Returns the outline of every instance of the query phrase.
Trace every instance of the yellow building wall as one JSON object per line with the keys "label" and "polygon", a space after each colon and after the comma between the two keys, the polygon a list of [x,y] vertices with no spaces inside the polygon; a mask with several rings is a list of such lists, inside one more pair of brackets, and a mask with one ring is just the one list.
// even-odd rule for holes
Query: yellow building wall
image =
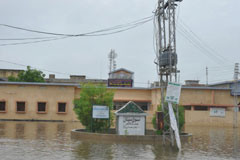
{"label": "yellow building wall", "polygon": [[213,96],[212,98],[212,91],[210,90],[206,90],[198,89],[200,90],[192,89],[182,89],[180,99],[180,103],[181,105],[188,104],[193,104],[191,103],[198,104],[210,104],[214,103],[212,101]]}
{"label": "yellow building wall", "polygon": [[[6,101],[7,113],[0,113],[0,119],[7,119],[38,120],[54,120],[73,121],[77,121],[77,117],[73,109],[74,105],[73,100],[80,97],[81,89],[76,87],[71,86],[67,86],[35,85],[16,85],[2,84],[0,87],[0,101]],[[234,105],[233,96],[230,95],[230,90],[223,90],[189,89],[183,88],[181,92],[180,105],[195,104],[205,104]],[[152,103],[147,112],[147,123],[151,123],[152,118],[155,113],[160,102],[161,97],[159,88],[147,89],[133,89],[122,88],[120,89],[111,89],[114,93],[114,101],[126,101],[147,102]],[[209,117],[209,111],[189,111],[185,110],[185,116],[186,124],[205,124],[212,123],[214,124],[219,121],[220,126],[222,124],[227,125],[232,123],[231,112],[231,108],[230,106],[226,112],[226,118]],[[16,113],[16,101],[26,101],[26,113]],[[47,114],[37,114],[37,102],[47,102]],[[57,106],[58,102],[67,102],[67,114],[61,114],[57,113]]]}
{"label": "yellow building wall", "polygon": [[[108,89],[111,90],[114,94],[114,101],[147,101],[151,102],[152,98],[151,100],[151,90],[147,90],[131,89],[110,89],[112,88]],[[80,94],[81,90],[80,88],[76,88],[74,97],[76,98],[80,98]]]}
{"label": "yellow building wall", "polygon": [[[210,111],[195,111],[185,110],[185,123],[186,125],[201,126],[225,126],[232,127],[233,125],[233,116],[234,112],[230,110],[231,111],[225,111],[225,117],[214,117],[210,116]],[[238,118],[238,126],[240,126],[240,119]],[[238,113],[238,117],[240,116],[240,113]]]}
{"label": "yellow building wall", "polygon": [[12,71],[8,70],[10,71],[6,70],[0,70],[0,77],[3,78],[8,78],[10,76],[17,77],[19,72],[21,71],[13,71],[15,70]]}
{"label": "yellow building wall", "polygon": [[[55,120],[72,121],[76,120],[76,117],[74,111],[73,112],[74,87],[52,86],[39,86],[33,85],[35,86],[25,85],[5,85],[0,87],[0,101],[6,101],[6,113],[0,113],[0,119],[17,119],[32,120],[30,119],[37,120]],[[16,113],[16,101],[25,101],[26,103],[25,108],[26,106],[26,113]],[[47,113],[43,114],[37,113],[37,102],[46,102],[47,108]],[[57,113],[58,102],[66,102],[67,113]]]}

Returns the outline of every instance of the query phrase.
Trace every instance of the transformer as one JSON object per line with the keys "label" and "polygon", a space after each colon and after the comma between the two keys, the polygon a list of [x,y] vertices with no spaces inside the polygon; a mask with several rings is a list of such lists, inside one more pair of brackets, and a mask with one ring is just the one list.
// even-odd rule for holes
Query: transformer
{"label": "transformer", "polygon": [[170,53],[167,49],[167,51],[165,51],[161,54],[160,55],[159,62],[159,66],[161,67],[165,67],[170,66],[170,62],[171,64],[171,66],[176,66],[177,64],[177,54],[175,53],[171,53],[171,63],[170,60]]}

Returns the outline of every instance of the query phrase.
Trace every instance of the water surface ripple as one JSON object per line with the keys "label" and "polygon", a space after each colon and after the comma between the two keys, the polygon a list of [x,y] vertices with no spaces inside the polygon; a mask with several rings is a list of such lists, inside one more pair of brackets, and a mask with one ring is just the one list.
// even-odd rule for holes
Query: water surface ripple
{"label": "water surface ripple", "polygon": [[210,160],[240,159],[239,138],[240,140],[240,129],[227,128],[201,127],[196,127],[186,126],[185,131],[193,134],[192,138],[182,144],[182,149],[179,153],[176,148],[174,148],[160,144],[136,144],[128,143],[118,144],[113,142],[111,143],[80,141],[72,140],[70,136],[70,130],[83,127],[77,122],[4,122],[0,122],[0,149],[1,159],[6,160],[30,160],[34,159],[41,160],[52,160],[59,159],[63,160],[94,159],[112,160],[123,159],[139,160],[144,159],[154,159],[169,160],[182,159],[197,160],[201,159]]}

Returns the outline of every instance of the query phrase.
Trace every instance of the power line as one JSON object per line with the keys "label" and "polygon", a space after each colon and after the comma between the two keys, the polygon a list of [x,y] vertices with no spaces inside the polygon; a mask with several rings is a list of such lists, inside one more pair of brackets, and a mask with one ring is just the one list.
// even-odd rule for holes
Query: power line
{"label": "power line", "polygon": [[36,33],[43,34],[58,36],[68,36],[72,37],[79,36],[84,36],[91,35],[96,33],[109,31],[118,29],[128,27],[133,25],[134,26],[140,24],[140,25],[145,23],[153,19],[153,16],[148,16],[150,17],[146,17],[139,20],[124,24],[120,25],[118,25],[108,28],[94,31],[85,33],[73,34],[56,33],[52,32],[48,32],[36,30],[24,28],[16,26],[14,26],[6,24],[0,24],[0,26],[6,27],[19,30],[23,30],[24,31]]}
{"label": "power line", "polygon": [[212,52],[216,54],[216,55],[220,57],[225,61],[228,60],[226,61],[232,62],[227,59],[225,59],[227,58],[220,55],[222,54],[220,54],[214,49],[200,38],[186,23],[181,19],[180,20],[180,25],[184,27],[182,28],[184,28],[190,31],[190,34],[191,32],[193,36],[196,37],[197,40],[201,43]]}
{"label": "power line", "polygon": [[188,41],[192,41],[189,43],[194,43],[194,46],[201,50],[206,56],[205,52],[209,54],[209,56],[211,56],[213,61],[218,60],[222,65],[222,63],[226,63],[226,58],[222,56],[213,49],[208,45],[195,33],[180,19],[181,20],[180,22],[182,23],[178,23],[178,32],[180,32],[186,36],[184,36]]}
{"label": "power line", "polygon": [[69,37],[57,37],[59,38],[54,38],[41,40],[33,41],[22,42],[10,43],[6,43],[0,44],[0,46],[4,46],[17,45],[30,44],[34,43],[38,43],[52,41],[63,39],[67,38],[71,38]]}
{"label": "power line", "polygon": [[22,38],[0,38],[1,41],[16,41],[29,40],[42,39],[57,38],[54,36],[50,37],[36,37]]}
{"label": "power line", "polygon": [[194,38],[193,38],[191,34],[179,26],[177,29],[178,32],[183,36],[191,43],[197,48],[204,54],[209,57],[209,55],[212,59],[213,60],[219,64],[223,64],[225,61],[222,59],[218,57],[212,53],[205,47]]}
{"label": "power line", "polygon": [[[57,33],[45,32],[41,31],[33,30],[28,29],[14,26],[4,24],[0,24],[0,26],[8,27],[10,28],[28,31],[28,32],[32,32],[44,34],[48,34],[56,36],[60,36],[58,37],[47,37],[48,39],[39,40],[33,41],[22,42],[10,43],[6,43],[0,44],[0,46],[19,45],[35,43],[38,43],[52,41],[69,38],[71,37],[90,36],[104,36],[118,33],[122,32],[135,28],[148,22],[152,20],[153,18],[153,16],[148,16],[150,17],[146,17],[139,20],[128,23],[121,25],[119,25],[112,27],[104,29],[86,33],[78,34],[67,34]],[[35,37],[37,38],[31,38],[34,39],[42,39],[39,37]],[[26,40],[27,38],[23,39]]]}

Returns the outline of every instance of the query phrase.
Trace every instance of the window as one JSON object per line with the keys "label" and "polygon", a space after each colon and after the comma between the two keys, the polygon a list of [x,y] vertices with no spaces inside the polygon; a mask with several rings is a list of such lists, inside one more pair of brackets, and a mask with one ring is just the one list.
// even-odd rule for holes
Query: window
{"label": "window", "polygon": [[25,102],[17,102],[17,106],[16,111],[19,112],[25,112]]}
{"label": "window", "polygon": [[205,111],[209,110],[208,109],[208,106],[194,106],[194,110]]}
{"label": "window", "polygon": [[46,113],[46,102],[38,102],[37,111],[39,113]]}
{"label": "window", "polygon": [[184,106],[184,109],[187,110],[191,110],[191,106]]}
{"label": "window", "polygon": [[0,101],[0,112],[5,112],[6,110],[6,102],[4,101]]}
{"label": "window", "polygon": [[66,103],[58,103],[58,113],[66,113]]}

